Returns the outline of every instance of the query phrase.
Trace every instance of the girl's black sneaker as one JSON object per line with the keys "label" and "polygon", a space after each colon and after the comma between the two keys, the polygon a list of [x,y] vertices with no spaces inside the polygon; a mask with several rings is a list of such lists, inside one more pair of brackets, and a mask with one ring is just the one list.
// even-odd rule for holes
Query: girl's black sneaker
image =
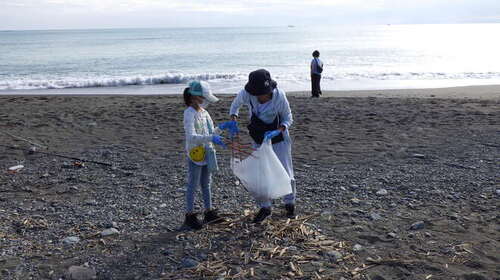
{"label": "girl's black sneaker", "polygon": [[225,218],[220,217],[218,214],[216,209],[212,209],[205,212],[204,217],[204,223],[218,223],[226,221],[223,219]]}
{"label": "girl's black sneaker", "polygon": [[194,213],[188,214],[190,213],[186,214],[185,219],[184,225],[194,230],[198,230],[202,228],[202,224],[198,219],[196,213]]}
{"label": "girl's black sneaker", "polygon": [[271,214],[271,209],[266,207],[262,207],[264,208],[261,208],[254,218],[253,221],[253,223],[259,223],[261,222],[267,217]]}

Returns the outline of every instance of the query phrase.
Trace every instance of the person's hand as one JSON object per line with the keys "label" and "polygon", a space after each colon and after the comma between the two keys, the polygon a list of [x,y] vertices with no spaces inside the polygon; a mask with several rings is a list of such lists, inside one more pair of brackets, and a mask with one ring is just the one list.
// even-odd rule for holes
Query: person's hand
{"label": "person's hand", "polygon": [[226,128],[229,132],[231,137],[239,133],[238,124],[236,121],[233,120],[225,122],[221,123],[220,123],[218,127],[222,130],[226,130]]}
{"label": "person's hand", "polygon": [[264,141],[270,140],[271,139],[277,136],[282,133],[282,131],[277,129],[278,130],[269,131],[265,132],[264,137]]}
{"label": "person's hand", "polygon": [[223,137],[222,137],[218,135],[213,135],[212,137],[212,141],[213,143],[221,146],[225,148],[227,147],[226,145],[223,141]]}

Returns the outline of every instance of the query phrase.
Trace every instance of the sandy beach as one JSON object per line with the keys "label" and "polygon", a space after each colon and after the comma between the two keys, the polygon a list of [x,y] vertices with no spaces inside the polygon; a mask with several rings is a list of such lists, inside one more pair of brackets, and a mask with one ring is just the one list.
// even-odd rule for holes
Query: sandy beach
{"label": "sandy beach", "polygon": [[[256,209],[251,198],[229,171],[229,151],[218,150],[222,171],[214,177],[213,192],[215,205],[230,221],[196,232],[180,231],[184,207],[185,161],[182,113],[185,108],[181,96],[73,95],[20,96],[0,95],[0,130],[46,147],[30,153],[31,144],[0,132],[0,279],[58,279],[69,276],[76,267],[98,279],[410,279],[500,279],[500,247],[498,209],[500,205],[499,167],[500,149],[500,86],[474,86],[457,88],[324,92],[323,98],[311,99],[306,91],[287,94],[295,121],[292,128],[294,166],[298,193],[298,221],[286,221],[278,200],[271,219],[262,225],[251,225],[251,217]],[[227,120],[232,95],[220,95],[221,101],[207,108],[215,122]],[[54,154],[107,163],[111,166],[63,158]],[[8,172],[8,168],[20,164],[25,167],[18,172]],[[116,229],[108,236],[103,230]],[[246,120],[242,117],[241,127],[245,128]]]}

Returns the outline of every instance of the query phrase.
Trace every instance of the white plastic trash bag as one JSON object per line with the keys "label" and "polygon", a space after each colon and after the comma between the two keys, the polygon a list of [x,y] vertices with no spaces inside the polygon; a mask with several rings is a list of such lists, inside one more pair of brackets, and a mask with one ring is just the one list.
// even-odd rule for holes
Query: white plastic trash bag
{"label": "white plastic trash bag", "polygon": [[239,179],[256,200],[266,200],[275,199],[286,195],[292,193],[291,180],[289,176],[274,152],[272,146],[271,141],[265,141],[261,146],[248,157],[241,161],[238,159],[233,159],[231,166],[233,172]]}

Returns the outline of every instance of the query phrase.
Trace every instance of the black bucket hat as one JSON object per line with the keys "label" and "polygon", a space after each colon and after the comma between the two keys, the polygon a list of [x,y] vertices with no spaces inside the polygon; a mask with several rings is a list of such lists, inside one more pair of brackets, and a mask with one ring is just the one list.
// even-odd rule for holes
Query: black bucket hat
{"label": "black bucket hat", "polygon": [[258,70],[254,71],[249,74],[249,78],[247,83],[245,86],[245,90],[252,95],[256,96],[268,94],[272,92],[276,88],[277,84],[276,81],[272,80],[270,74],[267,70],[263,69]]}

